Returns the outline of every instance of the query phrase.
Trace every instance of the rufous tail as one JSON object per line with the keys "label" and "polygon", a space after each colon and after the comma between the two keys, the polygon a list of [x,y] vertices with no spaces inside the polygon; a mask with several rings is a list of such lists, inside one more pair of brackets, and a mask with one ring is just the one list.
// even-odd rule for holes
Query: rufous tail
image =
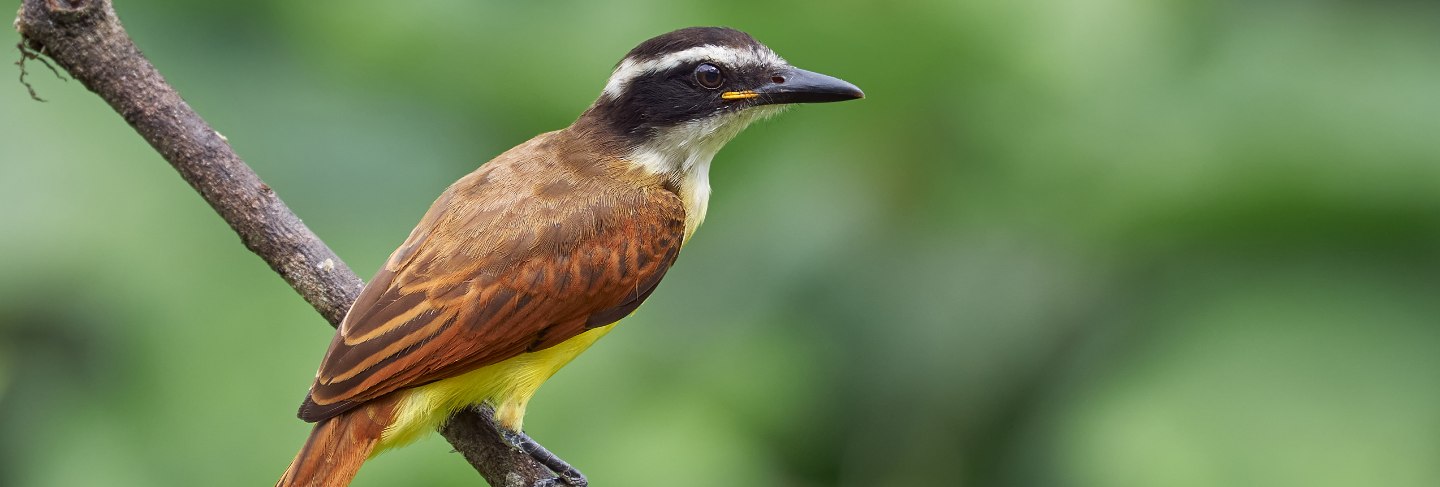
{"label": "rufous tail", "polygon": [[275,487],[344,487],[350,483],[379,441],[384,430],[393,420],[398,395],[390,394],[336,416],[317,423],[309,437]]}

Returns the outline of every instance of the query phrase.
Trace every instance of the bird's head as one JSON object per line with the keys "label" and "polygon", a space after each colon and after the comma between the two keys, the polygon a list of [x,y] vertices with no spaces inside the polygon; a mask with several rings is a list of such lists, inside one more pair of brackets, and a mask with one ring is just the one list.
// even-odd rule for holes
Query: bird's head
{"label": "bird's head", "polygon": [[833,77],[796,68],[745,32],[727,28],[697,27],[673,31],[645,41],[629,52],[618,64],[597,101],[580,119],[604,127],[606,132],[617,135],[636,157],[632,159],[658,172],[677,175],[703,169],[717,150],[752,122],[777,113],[790,104],[840,101],[863,98],[861,90],[852,84]]}

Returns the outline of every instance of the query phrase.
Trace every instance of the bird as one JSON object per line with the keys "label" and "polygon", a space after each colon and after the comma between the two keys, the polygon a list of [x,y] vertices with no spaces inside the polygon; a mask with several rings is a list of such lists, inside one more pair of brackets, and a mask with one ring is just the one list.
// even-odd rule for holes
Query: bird
{"label": "bird", "polygon": [[557,474],[544,485],[586,486],[587,478],[522,431],[526,406],[541,384],[638,308],[653,292],[705,218],[710,194],[709,171],[713,156],[745,127],[795,104],[846,101],[865,97],[857,86],[837,78],[796,68],[745,32],[725,27],[690,27],[649,38],[627,53],[614,68],[598,98],[568,127],[537,136],[497,156],[448,187],[360,293],[337,329],[297,415],[314,428],[276,486],[346,486],[371,456],[411,442],[442,425],[454,412],[486,404],[492,408],[505,440]]}

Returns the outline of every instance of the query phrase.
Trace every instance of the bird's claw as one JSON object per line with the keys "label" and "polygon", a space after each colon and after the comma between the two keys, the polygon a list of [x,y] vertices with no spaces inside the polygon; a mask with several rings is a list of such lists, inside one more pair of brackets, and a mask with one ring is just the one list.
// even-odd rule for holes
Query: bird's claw
{"label": "bird's claw", "polygon": [[536,482],[533,487],[558,487],[562,485],[570,487],[588,487],[588,479],[576,469],[546,449],[537,442],[523,433],[506,431],[501,436],[514,447],[530,456],[539,463],[555,473],[557,477],[543,479]]}
{"label": "bird's claw", "polygon": [[539,480],[534,483],[532,487],[588,487],[588,482],[583,476],[575,477],[562,475],[558,477],[553,477]]}
{"label": "bird's claw", "polygon": [[571,487],[588,487],[588,481],[585,476],[575,469],[571,468],[566,472],[558,472],[559,475],[558,480]]}
{"label": "bird's claw", "polygon": [[588,487],[588,480],[578,472],[570,472],[574,475],[566,474],[560,474],[560,476],[542,479],[535,482],[531,487],[559,487],[563,486],[572,487]]}

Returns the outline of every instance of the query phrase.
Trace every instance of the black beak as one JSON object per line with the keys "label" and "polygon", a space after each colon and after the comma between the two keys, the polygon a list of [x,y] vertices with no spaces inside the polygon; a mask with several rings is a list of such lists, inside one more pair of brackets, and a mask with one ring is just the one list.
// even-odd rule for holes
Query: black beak
{"label": "black beak", "polygon": [[770,82],[753,90],[759,96],[754,100],[760,104],[814,103],[844,101],[863,98],[864,94],[859,88],[848,82],[829,76],[792,67],[787,67],[771,75]]}

